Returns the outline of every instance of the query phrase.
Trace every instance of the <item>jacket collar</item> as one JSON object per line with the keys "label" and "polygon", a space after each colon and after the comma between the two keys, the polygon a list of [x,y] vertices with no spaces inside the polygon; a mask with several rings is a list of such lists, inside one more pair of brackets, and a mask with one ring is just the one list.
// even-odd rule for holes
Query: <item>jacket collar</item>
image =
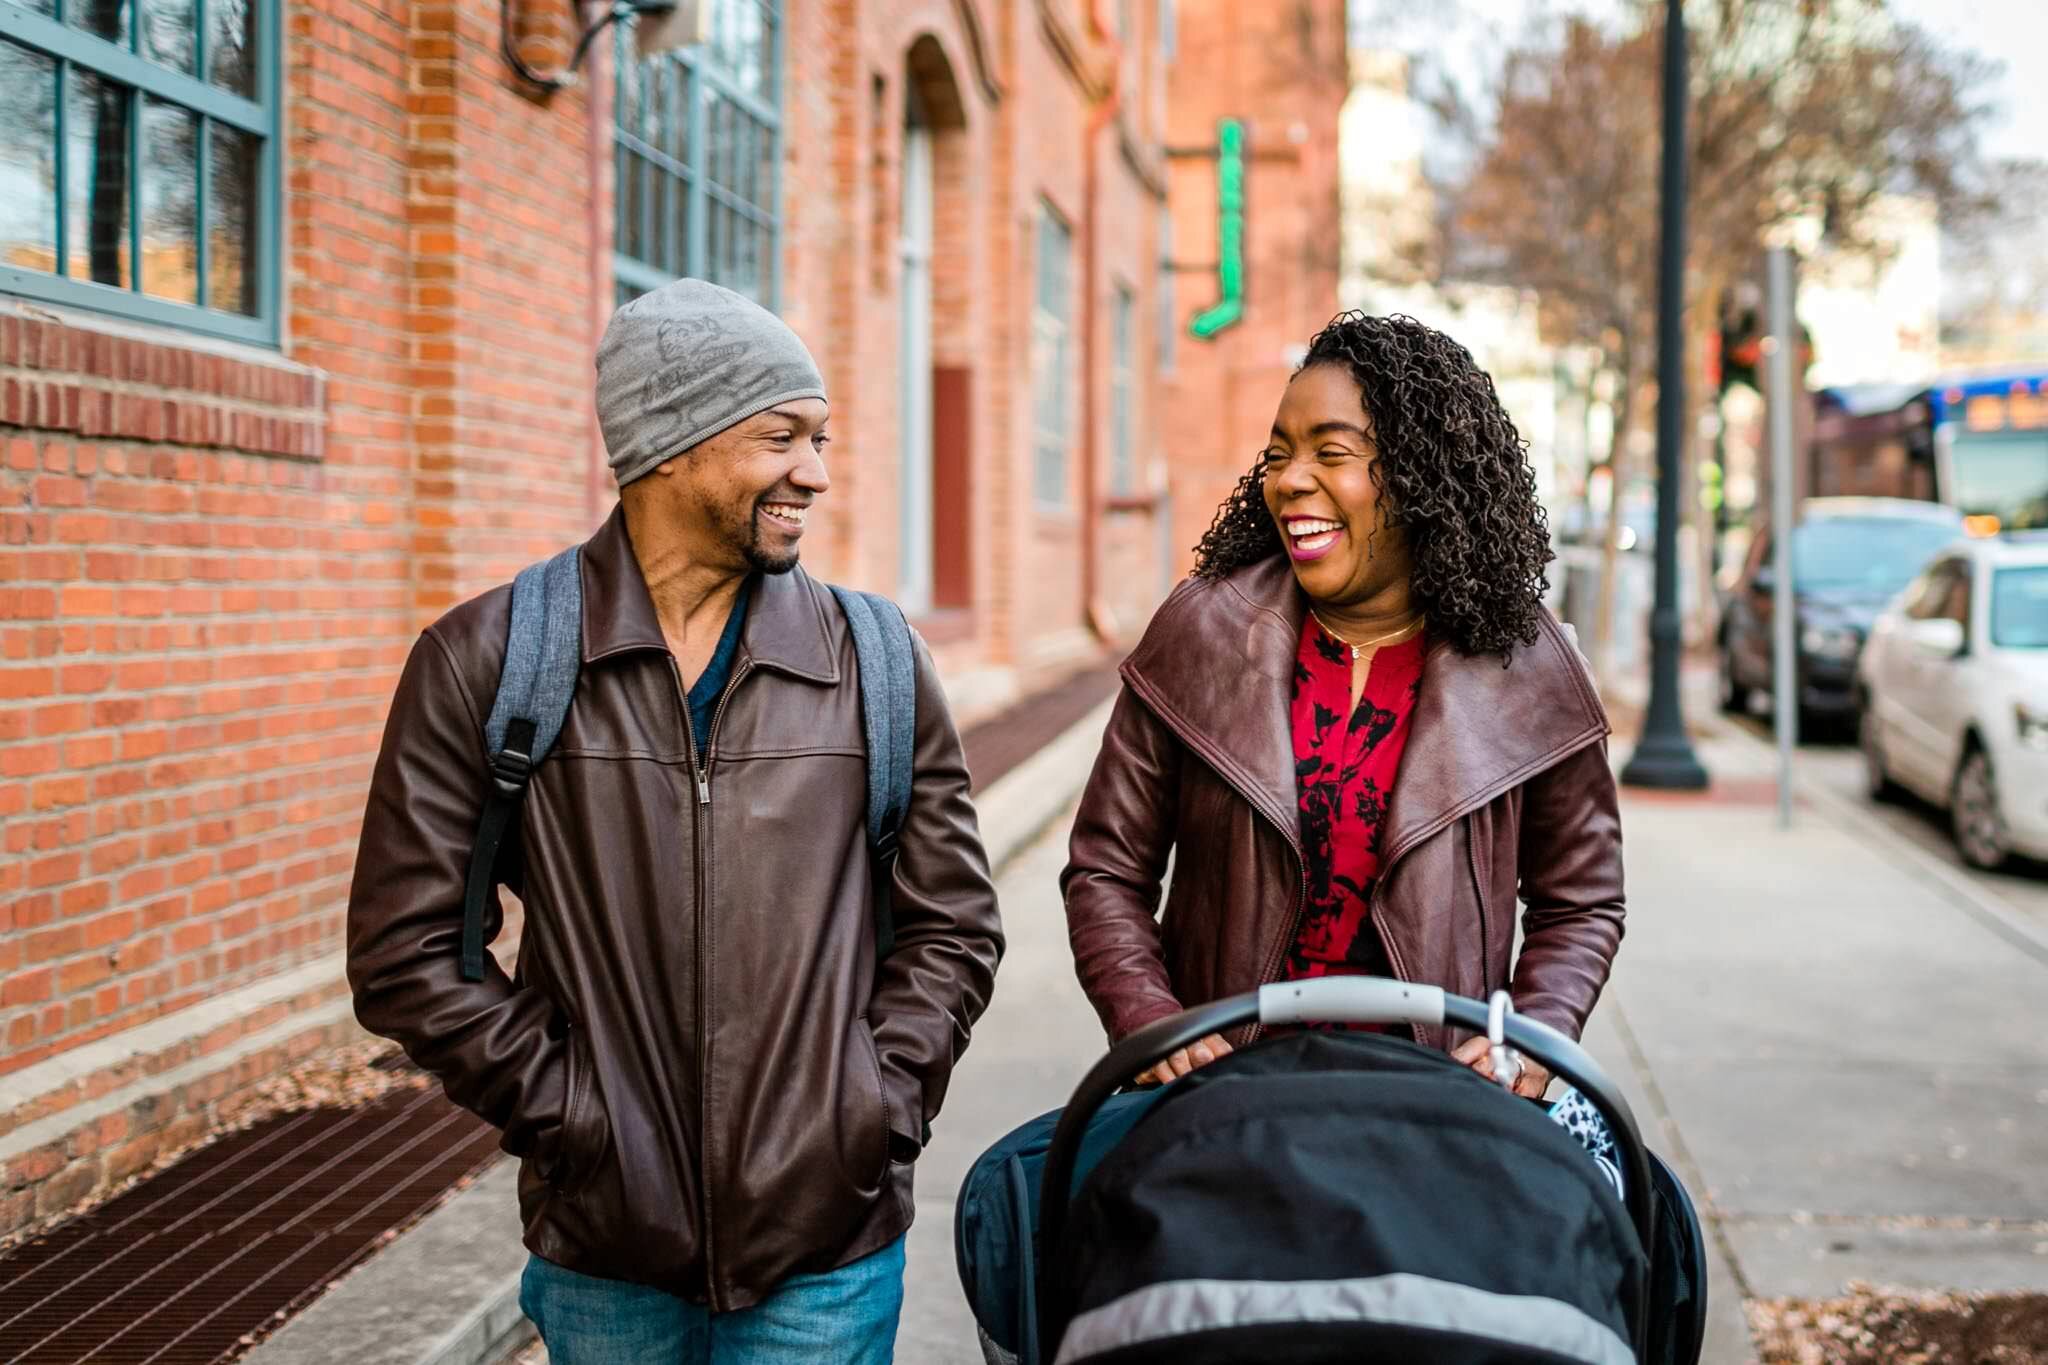
{"label": "jacket collar", "polygon": [[[581,555],[583,661],[586,665],[618,654],[669,649],[631,543],[622,507],[617,507],[583,547]],[[799,568],[782,575],[758,575],[751,590],[741,642],[742,654],[753,664],[826,685],[840,681],[839,659],[824,613],[827,595]]]}
{"label": "jacket collar", "polygon": [[[1193,749],[1294,841],[1299,842],[1298,803],[1290,717],[1291,681],[1307,604],[1285,559],[1274,557],[1221,580],[1185,584],[1161,611],[1122,671],[1127,684]],[[1388,862],[1459,817],[1607,734],[1606,718],[1582,661],[1563,631],[1546,611],[1536,643],[1518,649],[1505,669],[1497,656],[1468,657],[1443,642],[1431,645],[1399,775],[1390,798],[1384,845]]]}

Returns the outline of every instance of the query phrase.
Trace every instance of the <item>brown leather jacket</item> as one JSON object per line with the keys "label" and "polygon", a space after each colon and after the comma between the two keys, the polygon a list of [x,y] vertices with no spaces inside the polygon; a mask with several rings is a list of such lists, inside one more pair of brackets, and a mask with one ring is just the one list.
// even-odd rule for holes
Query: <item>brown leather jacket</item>
{"label": "brown leather jacket", "polygon": [[[1124,684],[1078,814],[1062,883],[1078,977],[1113,1040],[1178,1010],[1272,982],[1298,922],[1303,876],[1288,692],[1307,604],[1284,560],[1275,558],[1219,581],[1190,580],[1175,590],[1122,670]],[[1606,717],[1581,658],[1562,628],[1546,614],[1538,642],[1515,651],[1511,665],[1433,644],[1384,827],[1384,871],[1373,893],[1372,916],[1399,977],[1480,998],[1509,983],[1516,1007],[1576,1038],[1601,991],[1623,931],[1622,855],[1615,786],[1605,755]],[[1524,946],[1511,967],[1517,894],[1526,905]],[[1421,1041],[1449,1049],[1464,1035],[1423,1029]],[[1173,873],[1163,916],[1156,914],[1170,853]],[[1255,1026],[1238,1032],[1236,1044],[1258,1036]]]}
{"label": "brown leather jacket", "polygon": [[358,1018],[440,1079],[450,1097],[502,1130],[504,1149],[523,1158],[519,1193],[527,1247],[581,1273],[649,1284],[722,1310],[755,1303],[790,1274],[834,1268],[894,1241],[913,1220],[909,1165],[990,994],[1003,939],[957,736],[929,656],[919,646],[914,791],[894,872],[895,952],[878,972],[865,830],[866,760],[853,640],[834,599],[800,570],[756,582],[732,675],[702,757],[710,799],[699,801],[682,686],[618,513],[584,548],[582,666],[574,705],[526,800],[522,824],[525,931],[514,977],[489,964],[484,982],[460,979],[459,942],[465,871],[489,778],[483,734],[505,651],[510,594],[502,587],[450,612],[416,643],[397,690],[370,792],[349,910],[348,967]]}

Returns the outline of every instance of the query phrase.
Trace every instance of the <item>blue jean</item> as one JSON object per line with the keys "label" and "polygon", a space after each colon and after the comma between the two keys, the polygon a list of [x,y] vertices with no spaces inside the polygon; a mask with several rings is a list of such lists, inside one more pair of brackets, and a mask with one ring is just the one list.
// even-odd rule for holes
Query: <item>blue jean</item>
{"label": "blue jean", "polygon": [[520,1307],[539,1329],[552,1365],[889,1365],[893,1355],[903,1295],[905,1241],[901,1238],[886,1248],[833,1271],[793,1276],[763,1301],[748,1308],[719,1313],[650,1287],[582,1275],[532,1255],[521,1278]]}

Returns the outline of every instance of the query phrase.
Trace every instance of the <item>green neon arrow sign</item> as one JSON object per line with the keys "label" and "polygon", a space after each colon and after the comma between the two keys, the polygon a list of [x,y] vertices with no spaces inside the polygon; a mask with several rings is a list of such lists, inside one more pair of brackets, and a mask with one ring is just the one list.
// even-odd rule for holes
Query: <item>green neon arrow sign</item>
{"label": "green neon arrow sign", "polygon": [[1210,339],[1241,320],[1243,313],[1244,275],[1244,126],[1239,119],[1223,119],[1218,124],[1217,159],[1219,210],[1218,249],[1218,301],[1189,321],[1190,334],[1199,339]]}

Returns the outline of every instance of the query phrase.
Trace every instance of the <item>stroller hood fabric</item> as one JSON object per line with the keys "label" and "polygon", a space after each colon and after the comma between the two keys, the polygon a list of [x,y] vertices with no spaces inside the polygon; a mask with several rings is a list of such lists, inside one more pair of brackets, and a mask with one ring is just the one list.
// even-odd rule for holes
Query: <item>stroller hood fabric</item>
{"label": "stroller hood fabric", "polygon": [[1645,1289],[1646,1259],[1620,1200],[1579,1145],[1541,1111],[1434,1052],[1385,1037],[1302,1033],[1236,1053],[1174,1085],[1083,1181],[1060,1248],[1046,1248],[1070,1318],[1056,1361],[1197,1364],[1225,1361],[1581,1362],[1612,1365],[1633,1361],[1628,1325]]}

